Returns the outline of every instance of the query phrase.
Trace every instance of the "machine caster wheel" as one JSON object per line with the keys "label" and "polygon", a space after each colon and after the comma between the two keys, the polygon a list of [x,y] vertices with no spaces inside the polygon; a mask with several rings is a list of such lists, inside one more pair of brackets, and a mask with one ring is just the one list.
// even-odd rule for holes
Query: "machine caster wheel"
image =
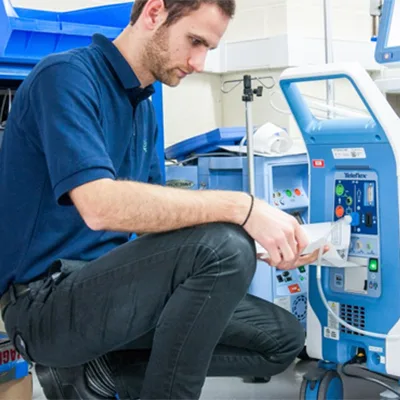
{"label": "machine caster wheel", "polygon": [[310,380],[304,379],[301,386],[299,400],[309,400],[313,399],[320,400],[342,400],[344,392],[343,388],[343,384],[342,380],[340,376],[337,372],[332,370],[327,370],[320,380]]}

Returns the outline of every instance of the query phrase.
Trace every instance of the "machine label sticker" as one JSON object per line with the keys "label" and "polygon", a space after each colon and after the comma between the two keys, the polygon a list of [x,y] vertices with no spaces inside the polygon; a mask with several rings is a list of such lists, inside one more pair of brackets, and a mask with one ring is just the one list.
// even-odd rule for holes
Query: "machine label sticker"
{"label": "machine label sticker", "polygon": [[[328,327],[332,329],[338,330],[339,328],[339,323],[327,310],[327,315]],[[340,306],[339,303],[335,302],[328,302],[330,307],[335,314],[338,315],[339,313]]]}
{"label": "machine label sticker", "polygon": [[340,148],[336,149],[332,149],[333,157],[336,159],[365,159],[366,157],[365,149],[363,148]]}
{"label": "machine label sticker", "polygon": [[[327,311],[327,322],[328,326],[324,328],[324,337],[328,339],[336,340],[340,340],[339,324],[333,316]],[[333,312],[337,315],[339,311],[340,307],[339,303],[335,302],[329,302],[329,305]]]}
{"label": "machine label sticker", "polygon": [[371,346],[369,346],[369,351],[379,353],[383,353],[383,348],[379,347]]}
{"label": "machine label sticker", "polygon": [[340,335],[338,330],[329,328],[328,327],[324,327],[324,337],[328,339],[337,340],[339,340],[339,337]]}
{"label": "machine label sticker", "polygon": [[290,312],[291,312],[291,301],[290,296],[282,296],[284,297],[279,297],[274,299],[274,304]]}

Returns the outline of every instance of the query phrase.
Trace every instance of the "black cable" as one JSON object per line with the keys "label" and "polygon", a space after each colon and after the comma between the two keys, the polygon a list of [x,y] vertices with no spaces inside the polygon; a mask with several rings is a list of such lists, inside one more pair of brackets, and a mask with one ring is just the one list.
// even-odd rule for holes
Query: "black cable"
{"label": "black cable", "polygon": [[370,373],[375,374],[373,375],[378,375],[384,378],[395,381],[395,382],[399,382],[399,378],[382,373],[374,371],[371,371],[366,367],[360,365],[359,368]]}
{"label": "black cable", "polygon": [[343,364],[341,371],[345,376],[368,381],[379,385],[390,391],[400,397],[400,392],[395,390],[389,385],[375,378],[359,376],[348,372],[346,372],[346,368],[350,365],[354,364],[358,364],[363,361],[365,361],[365,355],[356,355],[350,360]]}

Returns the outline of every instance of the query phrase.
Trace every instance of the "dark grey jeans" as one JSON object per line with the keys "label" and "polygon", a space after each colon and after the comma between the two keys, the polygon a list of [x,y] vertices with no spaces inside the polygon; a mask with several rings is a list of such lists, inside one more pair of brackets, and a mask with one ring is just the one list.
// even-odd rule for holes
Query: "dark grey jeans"
{"label": "dark grey jeans", "polygon": [[[207,373],[214,369],[217,376],[224,354],[219,352],[223,346],[235,347],[244,359],[254,363],[254,354],[258,354],[260,366],[259,376],[272,376],[284,370],[293,361],[304,345],[304,331],[293,315],[272,304],[246,294],[255,271],[256,263],[254,242],[241,227],[229,224],[211,224],[159,234],[145,235],[114,250],[93,262],[86,263],[62,262],[60,276],[55,280],[50,278],[30,283],[31,294],[20,298],[6,309],[4,317],[7,332],[19,351],[28,359],[46,366],[61,367],[80,365],[108,353],[121,397],[148,399],[198,399]],[[133,379],[130,374],[140,376],[140,381]]]}

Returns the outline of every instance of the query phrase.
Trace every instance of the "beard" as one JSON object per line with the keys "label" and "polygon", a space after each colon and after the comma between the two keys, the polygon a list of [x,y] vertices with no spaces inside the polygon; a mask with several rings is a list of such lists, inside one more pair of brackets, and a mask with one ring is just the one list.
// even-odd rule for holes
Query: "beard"
{"label": "beard", "polygon": [[147,44],[144,51],[144,56],[143,60],[145,65],[153,76],[155,80],[172,87],[179,85],[180,81],[179,77],[177,75],[177,68],[167,68],[171,63],[170,49],[168,43],[168,31],[166,27],[161,26],[154,35],[153,37]]}

